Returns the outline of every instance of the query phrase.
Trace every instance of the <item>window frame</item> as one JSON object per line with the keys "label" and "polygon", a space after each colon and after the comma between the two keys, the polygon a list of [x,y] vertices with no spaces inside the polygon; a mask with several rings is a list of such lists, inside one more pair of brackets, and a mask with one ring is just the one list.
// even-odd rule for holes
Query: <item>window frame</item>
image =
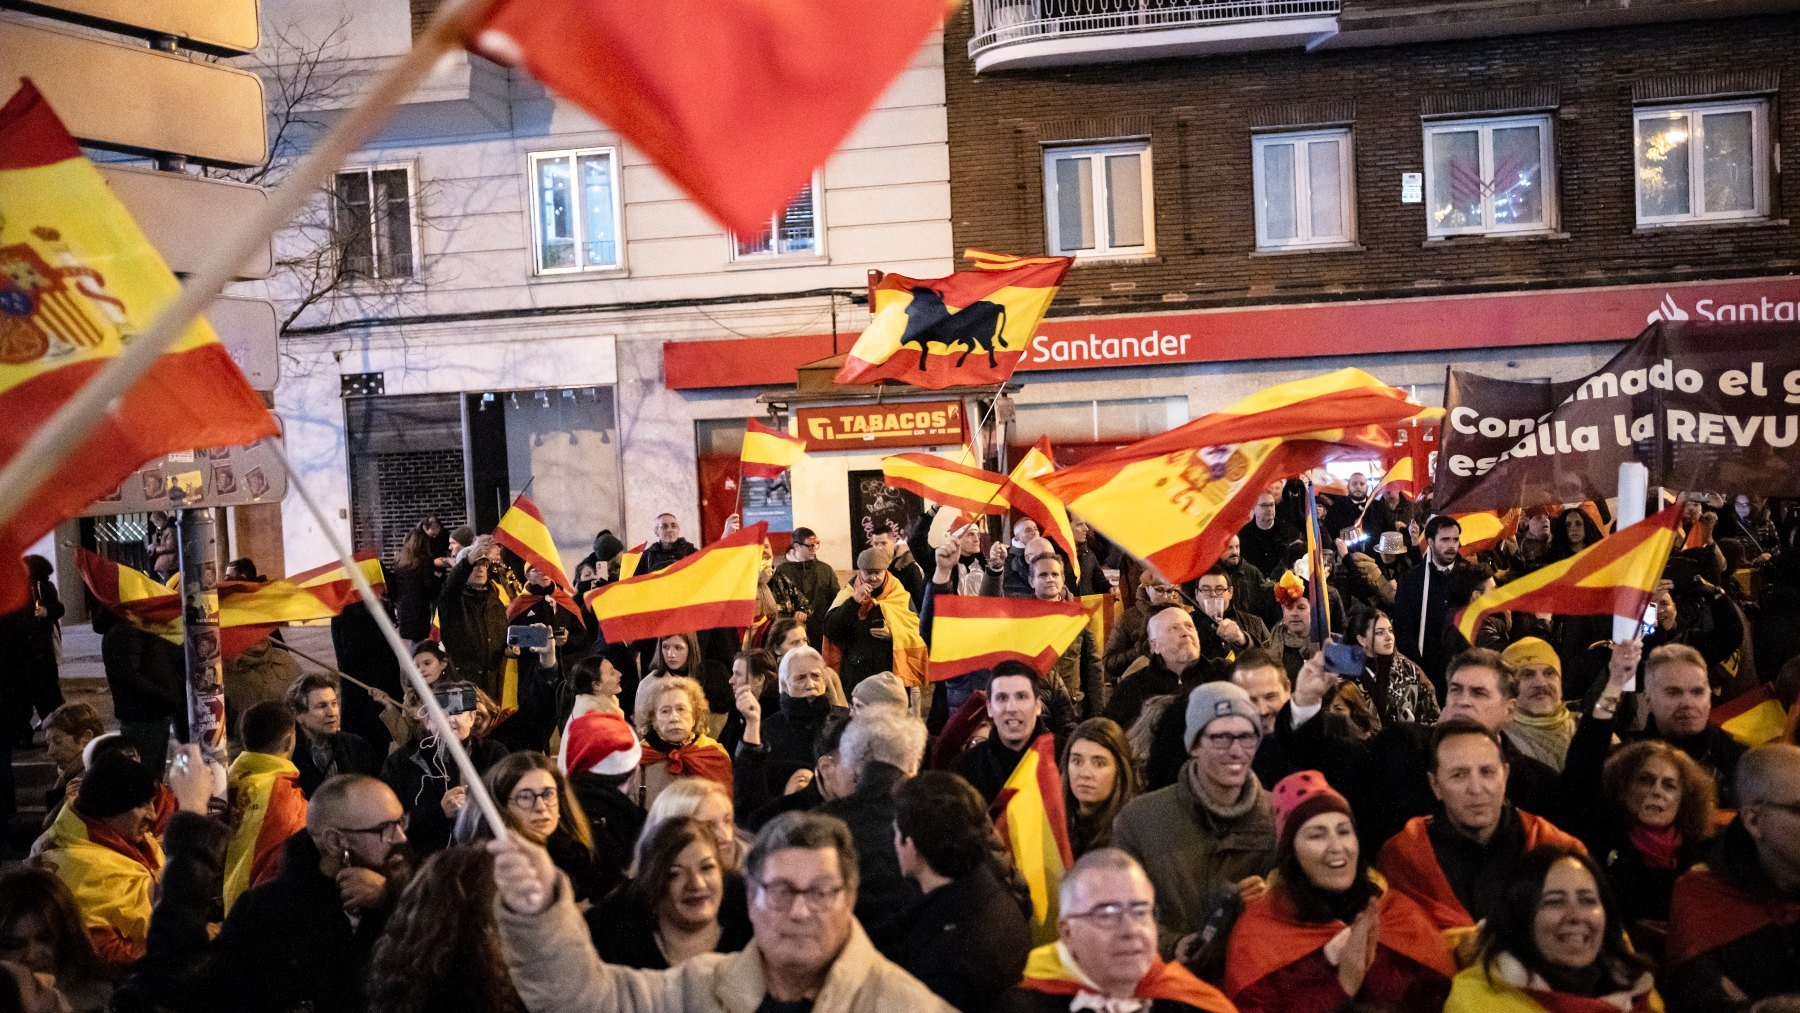
{"label": "window frame", "polygon": [[[418,175],[415,164],[410,161],[372,163],[340,167],[332,173],[330,194],[332,253],[339,273],[356,280],[382,282],[416,279],[420,276],[422,257],[418,202]],[[408,269],[405,274],[382,274],[380,270],[383,258],[375,243],[379,233],[376,227],[376,206],[373,174],[385,171],[400,171],[405,174],[408,212],[407,232],[410,242]],[[347,175],[362,175],[368,187],[369,201],[369,218],[366,225],[370,239],[372,272],[350,272],[344,266],[344,244],[341,240],[341,201],[338,195],[337,184],[339,178]]]}
{"label": "window frame", "polygon": [[[1043,144],[1042,174],[1045,202],[1047,248],[1052,255],[1071,256],[1079,261],[1144,258],[1156,255],[1154,180],[1154,144],[1148,137],[1088,142]],[[1094,216],[1096,246],[1091,249],[1072,250],[1065,247],[1059,233],[1060,222],[1055,167],[1056,161],[1083,156],[1094,163],[1094,187],[1092,212]],[[1105,172],[1105,157],[1118,154],[1135,154],[1140,156],[1141,181],[1140,186],[1144,243],[1136,246],[1115,246],[1110,243],[1110,230],[1105,225],[1109,192]]]}
{"label": "window frame", "polygon": [[[527,213],[530,224],[532,277],[548,277],[621,271],[625,269],[626,240],[624,233],[621,151],[619,145],[596,145],[527,153]],[[575,204],[572,208],[573,240],[577,263],[566,267],[546,267],[540,199],[539,165],[551,161],[565,161],[569,166]],[[607,154],[611,181],[611,209],[615,238],[615,256],[612,264],[585,264],[585,210],[578,175],[578,161],[582,156]]]}
{"label": "window frame", "polygon": [[[1557,231],[1560,215],[1558,200],[1554,118],[1550,111],[1434,120],[1426,122],[1423,129],[1423,171],[1427,234],[1429,239],[1445,239],[1463,236],[1507,236],[1548,234]],[[1539,222],[1502,225],[1494,221],[1494,195],[1491,188],[1484,191],[1482,198],[1482,222],[1475,227],[1449,228],[1435,224],[1430,201],[1435,190],[1432,141],[1436,134],[1478,131],[1478,163],[1484,168],[1483,181],[1490,184],[1493,167],[1493,134],[1495,130],[1524,125],[1536,126],[1539,130],[1543,217]]]}
{"label": "window frame", "polygon": [[[824,221],[824,201],[825,191],[821,172],[813,172],[810,185],[813,213],[814,244],[811,250],[782,252],[772,249],[767,252],[742,253],[739,248],[740,235],[734,230],[727,228],[728,258],[730,263],[753,266],[800,261],[824,260],[826,256],[826,229]],[[780,220],[792,204],[792,200],[769,218],[772,236],[779,231]]]}
{"label": "window frame", "polygon": [[[1767,98],[1756,97],[1724,100],[1646,103],[1632,106],[1632,144],[1635,222],[1639,227],[1661,227],[1761,220],[1770,217],[1775,147],[1769,123],[1770,103]],[[1753,176],[1754,203],[1752,209],[1741,211],[1711,212],[1694,210],[1705,200],[1704,118],[1708,113],[1750,112],[1752,118]],[[1648,118],[1662,118],[1672,113],[1684,113],[1688,120],[1688,183],[1689,213],[1649,216],[1644,215],[1639,154],[1643,123]]]}
{"label": "window frame", "polygon": [[[1259,133],[1252,136],[1253,204],[1257,250],[1272,252],[1307,249],[1336,249],[1352,247],[1357,243],[1356,187],[1353,128],[1331,127],[1298,131]],[[1311,163],[1309,158],[1295,157],[1295,219],[1301,233],[1293,239],[1281,240],[1268,238],[1264,211],[1265,171],[1264,149],[1271,144],[1294,144],[1299,156],[1307,144],[1331,139],[1340,143],[1340,197],[1344,211],[1344,236],[1321,238],[1311,235]]]}

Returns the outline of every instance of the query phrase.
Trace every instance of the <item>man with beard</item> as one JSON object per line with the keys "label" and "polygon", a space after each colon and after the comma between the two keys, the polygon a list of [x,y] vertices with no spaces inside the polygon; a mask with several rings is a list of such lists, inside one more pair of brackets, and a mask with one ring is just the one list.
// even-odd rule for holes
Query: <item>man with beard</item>
{"label": "man with beard", "polygon": [[1465,605],[1476,583],[1474,567],[1460,556],[1461,527],[1454,518],[1442,515],[1432,517],[1425,527],[1426,561],[1399,578],[1392,618],[1399,650],[1420,665],[1434,685],[1442,691],[1445,684],[1445,664],[1449,661],[1450,651],[1445,634],[1455,611]]}
{"label": "man with beard", "polygon": [[1150,653],[1130,666],[1114,688],[1104,714],[1128,730],[1136,721],[1146,702],[1154,697],[1178,692],[1204,681],[1211,673],[1210,666],[1201,658],[1201,644],[1194,620],[1186,611],[1175,605],[1169,605],[1152,615],[1147,625]]}
{"label": "man with beard", "polygon": [[986,740],[962,753],[955,761],[954,770],[972,784],[988,803],[992,803],[1026,751],[1039,735],[1050,733],[1042,718],[1045,708],[1042,679],[1030,666],[1018,661],[1007,660],[995,666],[987,688],[987,706],[992,732]]}
{"label": "man with beard", "polygon": [[409,871],[405,810],[393,792],[379,780],[361,775],[341,775],[326,781],[310,799],[306,829],[287,840],[276,877],[244,894],[233,908],[214,943],[208,967],[209,993],[222,1009],[275,1013],[304,1007],[319,1013],[362,1010],[362,990],[370,957]]}
{"label": "man with beard", "polygon": [[1517,708],[1503,730],[1508,739],[1522,752],[1561,772],[1578,721],[1563,701],[1560,658],[1549,643],[1538,637],[1527,637],[1510,644],[1502,654],[1502,660],[1517,673],[1519,685]]}
{"label": "man with beard", "polygon": [[1346,482],[1347,496],[1335,499],[1327,509],[1325,520],[1326,538],[1333,539],[1340,537],[1345,529],[1359,529],[1366,534],[1389,530],[1392,526],[1392,514],[1381,500],[1372,498],[1367,475],[1359,472],[1350,475]]}
{"label": "man with beard", "polygon": [[1223,573],[1229,580],[1233,589],[1237,607],[1241,612],[1258,616],[1268,625],[1276,620],[1276,610],[1271,592],[1269,573],[1243,556],[1241,535],[1233,535],[1227,542],[1221,555],[1213,567],[1214,572]]}

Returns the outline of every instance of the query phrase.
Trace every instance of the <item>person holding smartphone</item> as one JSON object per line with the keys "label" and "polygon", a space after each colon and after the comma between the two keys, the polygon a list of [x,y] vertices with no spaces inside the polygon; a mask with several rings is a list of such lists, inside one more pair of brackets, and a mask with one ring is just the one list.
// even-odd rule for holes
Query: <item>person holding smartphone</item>
{"label": "person holding smartphone", "polygon": [[[411,743],[388,757],[381,776],[405,808],[410,822],[409,837],[416,851],[423,857],[447,846],[455,819],[468,801],[468,791],[458,767],[420,707],[420,732]],[[490,738],[473,738],[477,707],[476,687],[467,681],[440,681],[432,691],[448,716],[451,726],[481,774],[506,755],[506,747]]]}

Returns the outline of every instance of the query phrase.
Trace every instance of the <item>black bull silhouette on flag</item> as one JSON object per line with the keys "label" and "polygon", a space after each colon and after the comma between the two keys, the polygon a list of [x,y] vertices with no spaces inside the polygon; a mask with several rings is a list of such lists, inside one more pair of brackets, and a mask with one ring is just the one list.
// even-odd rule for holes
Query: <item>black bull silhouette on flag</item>
{"label": "black bull silhouette on flag", "polygon": [[919,368],[922,372],[927,367],[930,343],[935,341],[952,350],[959,345],[963,350],[955,365],[960,367],[977,348],[986,351],[989,368],[996,367],[996,345],[1005,350],[1003,338],[1007,317],[1005,305],[984,300],[974,301],[957,312],[947,309],[941,291],[923,286],[911,288],[911,300],[905,310],[907,322],[899,344],[916,343],[920,349]]}

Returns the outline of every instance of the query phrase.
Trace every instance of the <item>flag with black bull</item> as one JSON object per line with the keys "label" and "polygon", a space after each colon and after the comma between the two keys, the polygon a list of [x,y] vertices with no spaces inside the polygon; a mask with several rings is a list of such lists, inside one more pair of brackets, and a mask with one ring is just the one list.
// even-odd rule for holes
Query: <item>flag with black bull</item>
{"label": "flag with black bull", "polygon": [[1619,464],[1634,460],[1648,467],[1650,485],[1680,491],[1725,491],[1775,497],[1800,497],[1800,328],[1792,324],[1665,322],[1654,323],[1599,370],[1579,379],[1552,382],[1499,379],[1450,370],[1435,483],[1438,512],[1458,513],[1603,499],[1613,494]]}

